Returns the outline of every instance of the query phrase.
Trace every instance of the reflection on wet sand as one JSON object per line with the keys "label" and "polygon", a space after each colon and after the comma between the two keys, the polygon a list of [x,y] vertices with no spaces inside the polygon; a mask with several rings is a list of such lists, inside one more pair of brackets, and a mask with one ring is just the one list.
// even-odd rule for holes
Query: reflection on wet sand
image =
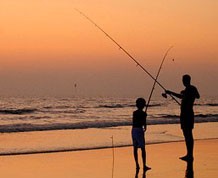
{"label": "reflection on wet sand", "polygon": [[[136,169],[135,178],[140,178],[138,177],[139,171],[139,169]],[[142,177],[142,178],[146,178],[146,172],[147,171],[143,172]]]}
{"label": "reflection on wet sand", "polygon": [[185,178],[194,178],[194,174],[193,165],[193,160],[189,160],[191,161],[187,161],[187,166],[185,174]]}

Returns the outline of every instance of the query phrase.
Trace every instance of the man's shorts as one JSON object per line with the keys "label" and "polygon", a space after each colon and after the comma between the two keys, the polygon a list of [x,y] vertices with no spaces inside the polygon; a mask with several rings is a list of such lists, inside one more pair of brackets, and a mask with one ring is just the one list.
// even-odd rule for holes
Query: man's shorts
{"label": "man's shorts", "polygon": [[145,141],[144,132],[143,128],[132,128],[132,136],[133,146],[138,148],[142,148],[145,147]]}

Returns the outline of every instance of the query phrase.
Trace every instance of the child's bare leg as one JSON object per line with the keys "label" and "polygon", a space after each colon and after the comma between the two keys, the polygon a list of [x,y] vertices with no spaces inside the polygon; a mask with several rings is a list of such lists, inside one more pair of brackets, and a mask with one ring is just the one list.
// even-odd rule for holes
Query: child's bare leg
{"label": "child's bare leg", "polygon": [[136,147],[134,147],[134,157],[136,165],[136,169],[140,169],[138,161],[138,148]]}
{"label": "child's bare leg", "polygon": [[142,157],[143,165],[145,168],[146,164],[146,154],[145,147],[143,147],[142,149],[141,147]]}
{"label": "child's bare leg", "polygon": [[151,168],[146,166],[146,154],[145,147],[143,147],[142,149],[141,147],[142,155],[143,167],[144,171],[150,170]]}

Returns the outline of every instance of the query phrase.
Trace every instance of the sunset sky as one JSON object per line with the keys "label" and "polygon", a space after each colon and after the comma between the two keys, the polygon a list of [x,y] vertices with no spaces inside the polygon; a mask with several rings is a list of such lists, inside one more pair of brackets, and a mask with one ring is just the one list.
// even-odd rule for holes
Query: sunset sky
{"label": "sunset sky", "polygon": [[[0,7],[0,95],[37,95],[74,96],[75,94],[89,96],[130,96],[147,95],[150,91],[153,81],[138,67],[111,41],[93,25],[73,9],[77,8],[84,12],[108,33],[130,53],[150,72],[155,76],[163,56],[166,51],[170,46],[174,46],[167,58],[162,69],[159,80],[166,88],[178,91],[182,90],[181,76],[186,73],[192,76],[194,85],[196,85],[203,96],[217,96],[218,86],[218,0],[184,0],[180,1],[170,0],[112,0],[108,1],[102,0],[0,0]],[[160,95],[161,91],[157,86],[156,95]]]}

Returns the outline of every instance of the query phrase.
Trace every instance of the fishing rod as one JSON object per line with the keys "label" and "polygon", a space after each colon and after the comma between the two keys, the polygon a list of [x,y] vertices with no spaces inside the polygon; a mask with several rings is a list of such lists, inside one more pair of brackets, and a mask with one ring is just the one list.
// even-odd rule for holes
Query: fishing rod
{"label": "fishing rod", "polygon": [[114,168],[115,158],[114,149],[114,145],[113,134],[111,138],[112,140],[112,155],[113,153],[112,157],[113,155],[112,166],[112,178],[114,177]]}
{"label": "fishing rod", "polygon": [[151,92],[149,96],[147,104],[145,110],[146,113],[149,106],[150,101],[154,90],[155,88],[155,86],[157,82],[156,82],[159,76],[161,70],[166,57],[167,57],[167,56],[169,52],[173,47],[172,45],[169,49],[168,48],[162,60],[159,68],[154,82],[152,87]]}
{"label": "fishing rod", "polygon": [[[120,50],[121,50],[137,64],[137,66],[138,66],[153,79],[155,83],[156,83],[165,91],[167,90],[163,85],[154,78],[152,74],[145,69],[133,56],[127,51],[115,40],[106,32],[98,25],[91,19],[85,14],[79,10],[75,8],[75,9],[78,13],[84,17],[102,32],[113,42],[118,46]],[[180,106],[180,103],[171,95],[170,95],[174,101],[175,100]]]}

